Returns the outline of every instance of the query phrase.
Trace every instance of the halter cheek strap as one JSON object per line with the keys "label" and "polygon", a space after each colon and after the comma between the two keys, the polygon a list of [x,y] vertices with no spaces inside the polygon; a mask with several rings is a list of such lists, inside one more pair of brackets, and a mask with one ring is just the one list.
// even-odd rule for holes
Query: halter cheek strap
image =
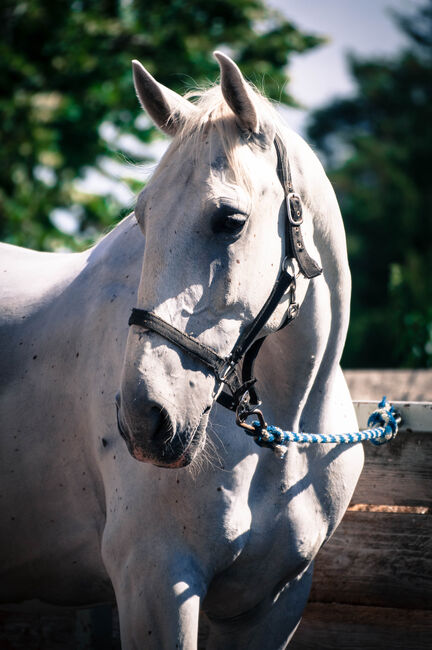
{"label": "halter cheek strap", "polygon": [[[276,309],[285,293],[289,290],[289,303],[286,317],[280,329],[291,323],[298,313],[298,306],[295,300],[295,278],[287,271],[290,259],[296,259],[301,272],[308,280],[322,273],[322,269],[310,256],[306,250],[301,230],[303,221],[301,199],[293,190],[291,171],[285,148],[280,138],[276,135],[274,142],[277,155],[277,173],[285,195],[286,208],[285,231],[285,255],[271,293],[256,317],[241,333],[228,357],[221,357],[210,348],[191,336],[181,331],[149,311],[133,308],[128,324],[143,327],[160,335],[205,365],[214,375],[218,381],[226,385],[230,392],[221,392],[217,398],[218,403],[231,410],[237,411],[241,402],[243,405],[247,394],[249,404],[259,404],[259,399],[254,385],[256,380],[253,376],[253,369],[256,358],[266,337],[256,339]],[[238,364],[243,359],[241,379],[238,371]]]}
{"label": "halter cheek strap", "polygon": [[295,258],[304,277],[311,279],[321,274],[322,270],[315,260],[313,260],[306,250],[301,229],[303,221],[303,215],[301,199],[294,191],[290,166],[285,147],[277,134],[274,141],[277,157],[277,174],[285,194],[286,210],[286,239],[285,243],[286,257]]}

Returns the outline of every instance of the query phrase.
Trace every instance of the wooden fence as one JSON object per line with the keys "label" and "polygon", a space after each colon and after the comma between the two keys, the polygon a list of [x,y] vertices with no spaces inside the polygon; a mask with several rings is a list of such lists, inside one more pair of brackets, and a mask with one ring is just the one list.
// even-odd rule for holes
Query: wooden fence
{"label": "wooden fence", "polygon": [[[393,403],[402,410],[404,423],[397,438],[389,444],[378,447],[365,443],[365,466],[350,506],[342,522],[329,542],[320,552],[316,561],[313,584],[310,599],[299,628],[290,646],[290,650],[377,650],[384,647],[393,650],[430,650],[432,646],[432,403]],[[365,426],[367,415],[375,408],[374,403],[358,402],[356,406],[361,428]]]}
{"label": "wooden fence", "polygon": [[[432,643],[432,403],[396,403],[403,413],[404,425],[396,440],[387,445],[376,447],[369,443],[364,444],[366,458],[365,467],[349,508],[341,524],[317,558],[310,600],[299,628],[290,646],[290,650],[377,650],[383,647],[393,650],[431,650]],[[87,610],[49,610],[44,613],[24,613],[19,610],[0,611],[0,650],[120,650],[118,625],[115,612],[106,606]],[[376,402],[356,404],[360,426],[366,426],[366,417],[376,406]],[[201,630],[199,648],[205,648],[205,625]]]}

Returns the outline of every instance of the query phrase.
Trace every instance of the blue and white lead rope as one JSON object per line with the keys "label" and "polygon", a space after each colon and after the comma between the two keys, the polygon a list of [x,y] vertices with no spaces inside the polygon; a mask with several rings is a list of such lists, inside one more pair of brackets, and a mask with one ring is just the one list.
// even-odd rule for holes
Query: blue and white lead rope
{"label": "blue and white lead rope", "polygon": [[283,459],[288,449],[286,443],[292,442],[299,443],[355,443],[367,440],[376,445],[380,445],[396,437],[398,430],[398,420],[400,423],[400,416],[394,407],[383,397],[377,408],[370,416],[367,423],[370,428],[351,433],[331,434],[298,433],[289,431],[285,431],[276,426],[268,425],[264,428],[258,421],[253,421],[252,425],[255,431],[246,432],[253,437],[256,443],[260,446],[272,449],[279,457]]}

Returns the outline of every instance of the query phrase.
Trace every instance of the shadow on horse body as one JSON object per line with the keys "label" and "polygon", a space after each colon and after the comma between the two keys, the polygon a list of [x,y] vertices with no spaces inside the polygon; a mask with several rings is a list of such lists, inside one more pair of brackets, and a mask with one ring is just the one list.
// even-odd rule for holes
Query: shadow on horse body
{"label": "shadow on horse body", "polygon": [[[126,323],[131,306],[148,310],[226,357],[245,325],[255,318],[275,282],[283,254],[286,212],[273,141],[277,130],[286,148],[295,187],[303,201],[305,243],[324,270],[312,280],[297,274],[296,298],[301,310],[290,326],[279,329],[288,308],[285,295],[260,333],[268,336],[256,364],[265,418],[286,428],[335,433],[357,428],[348,390],[339,367],[348,321],[350,283],[343,227],[335,196],[315,155],[299,137],[280,125],[272,107],[246,84],[234,62],[219,53],[222,81],[193,104],[160,85],[136,62],[135,85],[139,99],[157,125],[175,139],[137,202],[136,210],[88,252],[70,255],[38,253],[6,245],[2,248],[1,387],[2,431],[2,529],[0,597],[4,603],[36,598],[59,604],[87,604],[117,599],[123,648],[196,648],[199,608],[207,613],[210,630],[208,648],[284,648],[299,622],[309,592],[313,558],[343,517],[364,461],[361,445],[291,445],[282,461],[236,427],[233,414],[215,402],[220,385],[208,368],[154,331]],[[117,428],[115,398],[122,436]]]}

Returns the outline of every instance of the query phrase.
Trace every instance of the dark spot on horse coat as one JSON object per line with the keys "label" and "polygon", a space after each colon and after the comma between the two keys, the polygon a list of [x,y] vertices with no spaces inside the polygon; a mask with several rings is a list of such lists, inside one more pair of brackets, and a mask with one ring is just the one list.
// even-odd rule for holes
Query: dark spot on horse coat
{"label": "dark spot on horse coat", "polygon": [[33,360],[37,359],[37,355],[34,355],[33,358]]}
{"label": "dark spot on horse coat", "polygon": [[227,168],[228,166],[228,162],[226,156],[222,155],[218,155],[212,162],[211,164],[211,168],[217,170],[217,171],[221,171]]}
{"label": "dark spot on horse coat", "polygon": [[106,447],[107,445],[108,444],[106,439],[102,438],[102,443],[103,447]]}

